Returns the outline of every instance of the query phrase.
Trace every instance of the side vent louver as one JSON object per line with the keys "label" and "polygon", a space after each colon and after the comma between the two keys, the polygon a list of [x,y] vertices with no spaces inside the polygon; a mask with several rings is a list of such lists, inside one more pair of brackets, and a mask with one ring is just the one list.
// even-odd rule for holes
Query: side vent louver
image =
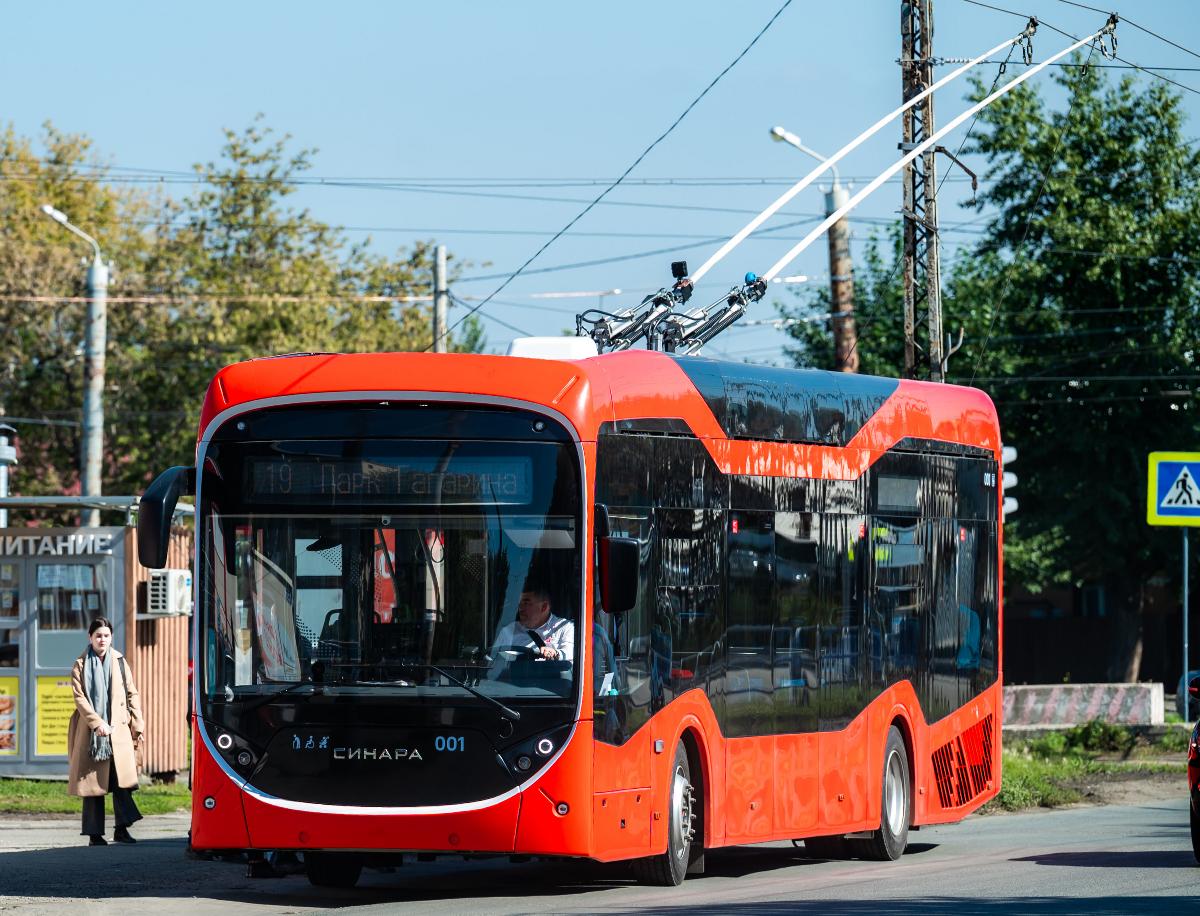
{"label": "side vent louver", "polygon": [[992,741],[992,715],[988,716],[933,752],[932,760],[941,808],[954,808],[963,806],[985,790],[993,778]]}

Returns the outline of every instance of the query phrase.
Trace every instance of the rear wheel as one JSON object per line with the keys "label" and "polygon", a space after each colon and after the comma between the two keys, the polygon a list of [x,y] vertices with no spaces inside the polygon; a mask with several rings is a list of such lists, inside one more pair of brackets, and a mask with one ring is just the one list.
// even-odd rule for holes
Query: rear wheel
{"label": "rear wheel", "polygon": [[668,802],[668,848],[663,854],[635,860],[632,865],[635,876],[642,883],[663,886],[678,886],[683,882],[690,865],[703,854],[702,837],[696,843],[697,812],[701,801],[691,780],[690,767],[686,750],[681,742],[676,749]]}
{"label": "rear wheel", "polygon": [[360,859],[351,855],[336,853],[314,853],[305,853],[305,863],[308,880],[315,886],[345,888],[353,887],[359,879],[363,867]]}
{"label": "rear wheel", "polygon": [[854,852],[862,858],[882,861],[899,859],[905,850],[912,812],[910,775],[906,745],[899,729],[893,725],[889,731],[884,756],[882,787],[881,825],[869,838],[854,841]]}
{"label": "rear wheel", "polygon": [[1190,812],[1190,828],[1192,845],[1194,856],[1198,864],[1200,864],[1200,812],[1197,807],[1198,801],[1194,797],[1189,806]]}

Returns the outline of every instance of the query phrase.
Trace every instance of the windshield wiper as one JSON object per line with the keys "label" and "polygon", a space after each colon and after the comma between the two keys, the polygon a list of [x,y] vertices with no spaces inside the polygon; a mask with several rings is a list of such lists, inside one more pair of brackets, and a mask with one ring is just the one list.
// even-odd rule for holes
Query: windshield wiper
{"label": "windshield wiper", "polygon": [[[505,715],[515,721],[521,718],[520,713],[493,697],[482,692],[443,669],[430,663],[423,662],[407,663],[410,667],[427,668],[436,672],[470,693],[493,704]],[[382,681],[369,682],[365,680],[346,684],[345,686],[383,687],[415,687],[419,685],[403,681],[386,682]]]}
{"label": "windshield wiper", "polygon": [[270,693],[251,702],[242,709],[242,715],[249,712],[284,695],[304,687],[314,687],[313,693],[309,697],[318,695],[323,692],[311,681],[305,680],[287,686],[277,691]]}
{"label": "windshield wiper", "polygon": [[520,720],[521,716],[519,712],[509,707],[496,698],[484,693],[440,667],[427,662],[423,665],[445,677],[458,686],[466,690],[473,695],[494,704],[501,712],[514,721]]}

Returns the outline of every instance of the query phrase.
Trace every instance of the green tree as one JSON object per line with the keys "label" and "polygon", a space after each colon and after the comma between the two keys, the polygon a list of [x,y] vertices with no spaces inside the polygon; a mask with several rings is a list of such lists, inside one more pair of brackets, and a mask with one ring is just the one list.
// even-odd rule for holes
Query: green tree
{"label": "green tree", "polygon": [[[1191,256],[1200,241],[1200,154],[1186,136],[1180,98],[1159,83],[1145,87],[1130,77],[1110,84],[1094,69],[1072,70],[1057,79],[1068,97],[1064,109],[1052,112],[1035,90],[1026,83],[983,111],[969,151],[986,158],[988,185],[977,206],[992,216],[980,241],[953,264],[944,283],[945,328],[965,328],[966,344],[950,363],[949,381],[987,389],[997,405],[1006,441],[1020,449],[1020,510],[1005,527],[1008,580],[1035,591],[1054,583],[1102,582],[1118,627],[1108,664],[1111,679],[1134,680],[1139,673],[1147,582],[1177,563],[1177,539],[1145,524],[1146,454],[1159,449],[1194,449],[1200,440],[1200,405],[1194,395],[1200,303],[1200,260]],[[862,328],[859,349],[871,368],[899,369],[895,255],[888,264],[875,247],[857,302]],[[797,359],[814,365],[829,353],[805,326],[794,329]],[[886,295],[870,294],[882,282]]]}
{"label": "green tree", "polygon": [[[142,286],[139,271],[146,245],[144,226],[154,207],[150,197],[104,181],[109,171],[92,152],[88,138],[61,132],[47,122],[40,139],[41,155],[9,125],[0,135],[0,325],[6,330],[0,348],[0,405],[8,416],[40,419],[41,423],[17,422],[21,460],[14,481],[14,491],[25,495],[79,493],[78,464],[83,371],[85,268],[92,249],[41,213],[41,204],[52,203],[99,240],[105,256],[121,266],[111,278],[110,295],[119,297]],[[145,319],[147,309],[140,305],[109,308],[109,341],[118,341]],[[109,425],[124,422],[117,414],[109,414]]]}
{"label": "green tree", "polygon": [[[0,241],[0,311],[12,331],[0,368],[6,374],[0,400],[7,414],[77,423],[81,398],[83,302],[60,302],[61,297],[82,297],[83,273],[73,239],[37,211],[42,201],[52,201],[95,236],[116,267],[110,291],[104,492],[140,492],[156,470],[170,463],[190,463],[203,391],[217,368],[240,359],[280,352],[421,350],[430,344],[430,305],[413,298],[429,296],[432,245],[423,242],[390,258],[371,252],[368,242],[350,245],[341,231],[287,205],[301,174],[311,166],[313,150],[289,151],[287,136],[277,136],[259,120],[242,132],[227,131],[220,161],[197,166],[198,191],[180,200],[149,197],[113,185],[103,164],[89,158],[89,141],[47,128],[44,157],[34,155],[31,144],[10,131],[0,137],[0,210],[6,217]],[[78,492],[78,426],[21,425],[22,462],[37,472],[21,474],[19,488],[23,494]],[[467,321],[451,344],[452,350],[481,350],[485,344],[479,322]]]}

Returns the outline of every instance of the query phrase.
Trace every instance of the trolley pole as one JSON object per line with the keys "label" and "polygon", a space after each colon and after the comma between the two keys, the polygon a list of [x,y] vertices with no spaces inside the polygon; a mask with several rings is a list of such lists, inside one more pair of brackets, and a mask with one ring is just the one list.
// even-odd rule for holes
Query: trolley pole
{"label": "trolley pole", "polygon": [[446,353],[447,312],[448,308],[447,265],[446,247],[438,244],[435,248],[434,273],[434,297],[432,313],[433,353]]}

